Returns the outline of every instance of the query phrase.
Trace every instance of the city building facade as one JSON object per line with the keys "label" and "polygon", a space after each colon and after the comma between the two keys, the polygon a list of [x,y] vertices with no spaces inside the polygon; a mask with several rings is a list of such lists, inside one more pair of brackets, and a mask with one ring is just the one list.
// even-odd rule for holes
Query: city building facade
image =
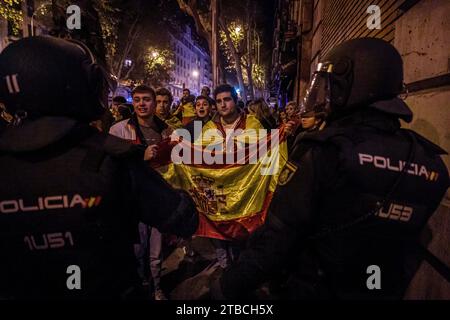
{"label": "city building facade", "polygon": [[182,96],[182,90],[185,88],[189,89],[193,95],[199,95],[203,86],[212,87],[212,75],[211,58],[207,51],[199,45],[193,37],[192,32],[190,27],[186,27],[185,31],[179,34],[173,33],[169,33],[170,42],[174,53],[174,67],[172,73],[172,80],[167,86],[176,100],[180,99]]}

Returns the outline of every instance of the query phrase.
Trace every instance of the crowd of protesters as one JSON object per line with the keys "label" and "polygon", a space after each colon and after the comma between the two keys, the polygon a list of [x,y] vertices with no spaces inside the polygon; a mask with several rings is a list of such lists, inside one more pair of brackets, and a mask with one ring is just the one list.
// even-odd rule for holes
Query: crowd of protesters
{"label": "crowd of protesters", "polygon": [[[128,104],[124,96],[114,96],[109,109],[101,119],[91,124],[99,130],[127,140],[134,144],[140,144],[147,148],[145,154],[147,160],[157,157],[158,148],[157,144],[169,136],[174,130],[182,128],[188,131],[193,141],[197,141],[199,132],[194,130],[195,126],[202,129],[264,129],[269,130],[285,126],[288,133],[287,137],[288,147],[292,145],[296,137],[303,133],[322,129],[324,124],[323,116],[319,114],[302,113],[299,103],[292,101],[288,102],[284,108],[272,107],[261,97],[245,104],[240,100],[236,91],[231,85],[223,84],[216,87],[212,98],[210,87],[203,87],[200,95],[196,97],[186,87],[183,91],[183,95],[179,103],[175,104],[172,94],[169,89],[162,87],[155,90],[149,86],[143,85],[136,86],[131,93],[132,104]],[[164,244],[168,242],[158,230],[139,223],[139,243],[135,244],[135,255],[137,260],[138,272],[144,286],[149,286],[152,297],[156,300],[167,300],[167,295],[161,288],[161,278]],[[211,243],[215,250],[217,262],[222,269],[226,268],[238,258],[239,254],[245,243],[210,238]],[[189,241],[174,242],[183,244],[186,255],[191,257],[196,254],[192,248]],[[169,234],[166,239],[171,239]]]}
{"label": "crowd of protesters", "polygon": [[[2,221],[2,253],[6,257],[0,267],[0,298],[56,297],[63,293],[69,297],[142,297],[144,287],[154,300],[166,300],[162,278],[166,235],[182,245],[186,256],[196,256],[189,238],[193,235],[210,238],[215,251],[214,267],[221,275],[198,290],[189,288],[190,298],[198,298],[209,286],[212,299],[245,297],[265,280],[274,282],[289,298],[401,298],[420,261],[418,240],[427,220],[436,210],[448,187],[448,172],[440,156],[446,152],[413,131],[401,129],[399,120],[412,121],[412,112],[398,96],[403,85],[402,60],[395,48],[380,39],[353,39],[332,50],[319,65],[303,103],[289,102],[284,109],[270,108],[263,98],[243,103],[232,86],[222,83],[211,92],[206,86],[197,98],[185,87],[180,103],[174,108],[171,90],[140,85],[133,89],[131,106],[124,97],[114,96],[107,112],[107,87],[112,79],[97,63],[91,51],[82,43],[46,37],[29,37],[9,45],[0,55],[0,77],[6,79],[0,91],[0,156],[3,165],[0,210]],[[235,129],[234,137],[247,139],[246,130],[259,133],[278,128],[289,147],[279,152],[286,160],[276,181],[253,174],[250,161],[228,180],[221,180],[217,197],[211,185],[223,177],[228,165],[205,168],[216,180],[191,170],[176,176],[176,182],[154,169],[169,141],[196,149],[199,124],[204,132],[210,131],[223,134]],[[66,289],[58,274],[71,258],[82,265],[88,286],[85,292],[75,292],[67,280]],[[207,224],[214,230],[212,214],[222,215],[228,195],[236,205],[259,202],[258,210],[238,208],[215,234],[201,231]],[[368,267],[383,265],[384,291],[376,292],[364,279]],[[422,254],[445,277],[445,265],[423,246]],[[399,168],[380,166],[375,159],[399,159]],[[64,104],[58,99],[34,99],[48,95],[49,88],[61,94]],[[183,140],[175,131],[181,128],[190,133],[193,145]],[[222,193],[225,184],[237,185],[239,190]],[[44,243],[36,244],[35,235],[41,235]],[[75,61],[61,66],[59,61]],[[262,155],[278,155],[270,150]],[[261,160],[255,168],[267,165]],[[262,183],[268,188],[255,188]]]}
{"label": "crowd of protesters", "polygon": [[[127,103],[126,97],[118,96],[113,97],[109,110],[102,119],[91,123],[95,127],[101,131],[110,132],[111,127],[124,120],[131,121],[140,119],[139,112],[135,112],[140,102],[133,99],[137,92],[144,91],[155,97],[152,103],[153,110],[149,116],[150,121],[156,121],[160,126],[164,122],[163,128],[168,130],[168,134],[179,128],[187,129],[194,141],[194,121],[200,121],[204,125],[210,121],[215,122],[220,114],[217,110],[216,100],[210,97],[210,89],[205,86],[197,97],[191,94],[189,89],[183,89],[183,96],[178,103],[175,103],[172,94],[169,89],[162,87],[155,90],[145,85],[141,85],[134,88],[132,94],[133,104]],[[236,95],[236,114],[250,114],[258,120],[263,128],[268,130],[278,128],[283,124],[290,122],[295,122],[295,130],[288,138],[295,138],[299,133],[320,130],[324,127],[324,115],[301,112],[299,103],[295,101],[288,102],[285,107],[271,106],[262,98],[247,101],[246,106]],[[225,84],[220,86],[232,92],[236,92],[233,87]],[[138,139],[142,133],[137,131]],[[135,139],[126,138],[134,141]],[[141,104],[141,108],[145,105]]]}

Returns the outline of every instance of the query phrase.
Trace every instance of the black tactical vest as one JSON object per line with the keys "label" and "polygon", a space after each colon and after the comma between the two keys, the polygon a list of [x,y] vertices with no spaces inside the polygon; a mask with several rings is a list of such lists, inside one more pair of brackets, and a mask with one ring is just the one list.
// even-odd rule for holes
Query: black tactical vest
{"label": "black tactical vest", "polygon": [[[306,259],[313,257],[330,295],[339,298],[401,298],[418,265],[417,245],[419,236],[429,218],[436,209],[448,187],[448,172],[439,155],[446,152],[414,132],[401,129],[395,124],[386,125],[386,119],[381,121],[368,122],[341,127],[331,127],[325,131],[304,137],[307,148],[324,148],[331,145],[338,150],[336,159],[327,159],[337,163],[337,172],[321,193],[320,201],[315,219],[316,230],[311,239],[312,249],[305,254],[306,260],[297,262],[307,266]],[[369,289],[367,281],[373,272],[373,265],[381,270],[381,290]]]}
{"label": "black tactical vest", "polygon": [[[65,138],[47,147],[25,152],[13,152],[1,151],[0,156],[0,296],[8,298],[101,298],[125,296],[131,292],[137,278],[133,250],[134,234],[138,219],[133,207],[133,196],[126,163],[120,159],[134,157],[134,147],[117,139],[96,133],[89,128],[82,126],[76,128]],[[81,281],[81,290],[77,286],[77,279]]]}

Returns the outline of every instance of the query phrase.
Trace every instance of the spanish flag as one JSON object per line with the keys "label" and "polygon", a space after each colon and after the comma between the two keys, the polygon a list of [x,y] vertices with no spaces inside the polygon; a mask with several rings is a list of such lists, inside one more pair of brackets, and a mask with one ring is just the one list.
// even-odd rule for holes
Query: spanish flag
{"label": "spanish flag", "polygon": [[283,127],[275,130],[264,130],[258,120],[250,115],[244,115],[231,135],[219,123],[209,122],[203,127],[201,139],[192,143],[186,138],[171,144],[164,140],[160,146],[160,157],[151,163],[173,187],[183,189],[189,192],[195,202],[200,215],[200,223],[195,235],[226,240],[245,240],[254,231],[264,223],[268,209],[282,169],[287,161],[287,145],[284,138]]}

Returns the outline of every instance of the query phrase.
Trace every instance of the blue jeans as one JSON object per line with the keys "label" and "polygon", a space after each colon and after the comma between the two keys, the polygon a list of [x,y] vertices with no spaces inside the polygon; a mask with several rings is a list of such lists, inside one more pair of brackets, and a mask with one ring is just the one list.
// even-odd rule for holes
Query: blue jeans
{"label": "blue jeans", "polygon": [[134,250],[138,265],[137,270],[141,280],[147,280],[150,273],[153,280],[154,289],[157,290],[160,286],[161,271],[162,263],[162,234],[155,228],[149,227],[143,223],[138,223],[140,243],[134,245]]}

